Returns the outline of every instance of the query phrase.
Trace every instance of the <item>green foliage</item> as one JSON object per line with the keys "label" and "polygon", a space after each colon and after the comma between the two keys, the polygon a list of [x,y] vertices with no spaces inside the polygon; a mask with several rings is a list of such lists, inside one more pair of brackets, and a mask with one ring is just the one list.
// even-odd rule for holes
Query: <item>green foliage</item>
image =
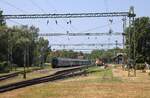
{"label": "green foliage", "polygon": [[[149,61],[150,63],[150,18],[148,17],[139,17],[141,18],[136,18],[134,22],[132,27],[131,28],[131,57],[133,58],[134,41],[133,30],[135,30],[135,40],[136,54],[136,58],[137,62],[141,62],[142,63],[146,61]],[[126,38],[126,43],[128,46],[129,42],[129,26],[126,30],[127,35]],[[127,47],[127,51],[129,51],[129,47]]]}
{"label": "green foliage", "polygon": [[4,26],[6,24],[5,21],[2,16],[3,13],[4,12],[0,10],[0,26]]}
{"label": "green foliage", "polygon": [[[0,26],[0,62],[7,61],[8,61],[12,64],[17,64],[19,66],[23,66],[23,65],[25,62],[27,66],[36,65],[38,65],[45,62],[46,61],[49,50],[48,44],[48,40],[46,40],[42,38],[38,38],[38,35],[39,29],[33,26],[30,27],[26,26],[16,26],[9,28],[11,27],[4,26]],[[40,59],[40,57],[42,54],[43,60]],[[26,59],[24,62],[24,55]],[[42,47],[44,49],[41,51]]]}
{"label": "green foliage", "polygon": [[85,55],[81,52],[75,52],[71,50],[70,51],[64,50],[60,51],[62,50],[59,50],[55,51],[49,52],[48,57],[47,61],[48,60],[47,62],[50,62],[51,60],[51,58],[56,57],[69,58],[78,58],[79,56],[83,56]]}
{"label": "green foliage", "polygon": [[92,50],[91,57],[92,59],[101,58],[105,51],[103,50],[94,50],[93,52]]}
{"label": "green foliage", "polygon": [[146,67],[144,63],[139,63],[136,65],[136,69],[139,70],[144,70]]}
{"label": "green foliage", "polygon": [[104,62],[108,63],[112,62],[113,59],[116,55],[116,53],[120,53],[124,51],[123,50],[118,48],[116,49],[102,50],[96,50],[92,51],[92,52],[89,57],[91,58],[89,59],[94,59],[95,60],[97,58],[103,59],[104,61]]}
{"label": "green foliage", "polygon": [[7,36],[8,34],[5,30],[6,27],[2,26],[0,26],[0,62],[8,60],[7,59],[7,52],[8,48],[7,50],[8,44],[7,46],[8,42],[8,37]]}
{"label": "green foliage", "polygon": [[10,70],[8,63],[4,61],[5,62],[1,62],[0,65],[0,73],[3,73],[11,71]]}

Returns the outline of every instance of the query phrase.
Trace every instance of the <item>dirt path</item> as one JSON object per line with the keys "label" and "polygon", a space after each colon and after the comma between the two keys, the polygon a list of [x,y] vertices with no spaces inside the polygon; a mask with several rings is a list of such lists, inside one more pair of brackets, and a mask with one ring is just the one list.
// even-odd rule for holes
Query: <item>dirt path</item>
{"label": "dirt path", "polygon": [[144,83],[150,83],[150,75],[149,77],[148,72],[142,72],[141,70],[137,70],[136,73],[136,77],[128,77],[128,71],[123,71],[121,67],[116,67],[118,68],[114,68],[113,71],[113,76],[116,77],[120,78],[125,82],[131,82]]}
{"label": "dirt path", "polygon": [[126,71],[124,71],[119,67],[111,69],[113,70],[113,77],[117,77],[121,79],[123,81],[121,82],[113,82],[109,81],[105,82],[101,82],[101,78],[102,78],[104,73],[103,71],[100,73],[95,74],[91,74],[85,77],[85,76],[76,77],[71,79],[67,79],[62,81],[53,82],[45,83],[24,88],[1,94],[0,93],[0,98],[150,98],[150,76],[148,76],[148,73],[142,73],[139,71],[137,71],[137,77],[128,77],[128,72]]}

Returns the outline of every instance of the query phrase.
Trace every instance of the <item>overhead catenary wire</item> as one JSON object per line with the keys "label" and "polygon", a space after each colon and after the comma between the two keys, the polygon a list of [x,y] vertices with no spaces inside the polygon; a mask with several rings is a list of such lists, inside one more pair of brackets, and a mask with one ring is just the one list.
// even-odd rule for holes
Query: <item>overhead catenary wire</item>
{"label": "overhead catenary wire", "polygon": [[[92,28],[85,30],[79,32],[79,33],[83,33],[95,30],[107,27],[111,24],[106,24],[104,25],[103,25]],[[111,23],[114,24],[116,23]],[[118,22],[120,22],[119,20]]]}
{"label": "overhead catenary wire", "polygon": [[16,6],[12,4],[7,1],[3,0],[0,1],[0,2],[9,6],[21,12],[23,12],[27,13],[28,12],[24,10],[19,8],[20,7],[16,7]]}
{"label": "overhead catenary wire", "polygon": [[[101,47],[103,48],[104,45],[102,43]],[[110,44],[107,44],[107,47],[109,45],[110,47]],[[111,24],[106,24],[108,25],[104,25],[107,26]],[[112,22],[110,22],[113,24],[116,24]],[[90,39],[90,37],[87,38]],[[102,25],[102,27],[103,27],[103,26]],[[95,28],[94,27],[94,29],[95,29]],[[97,28],[96,27],[96,29],[97,29]],[[98,48],[98,47],[97,46],[97,48]]]}
{"label": "overhead catenary wire", "polygon": [[[112,27],[113,19],[109,19],[109,31],[108,31],[110,35],[108,38],[108,43],[110,43],[111,37],[111,35],[113,31],[111,25]],[[109,44],[108,46],[108,50],[110,48]]]}
{"label": "overhead catenary wire", "polygon": [[52,8],[52,10],[53,8],[56,13],[57,11],[51,2],[48,1],[50,0],[45,0],[46,2],[46,3],[51,10],[50,5]]}
{"label": "overhead catenary wire", "polygon": [[[16,7],[16,6],[12,4],[7,1],[3,0],[1,0],[1,3],[5,4],[21,12],[23,12],[27,13],[28,12],[24,10],[19,8],[20,7]],[[24,25],[20,23],[10,19],[9,21],[10,21],[16,24],[22,25]],[[5,8],[5,10],[6,10],[6,9]]]}
{"label": "overhead catenary wire", "polygon": [[[11,3],[5,0],[1,0],[1,3],[5,4],[23,13],[29,13],[27,11],[18,7],[17,7]],[[14,20],[9,19],[8,21],[9,21],[18,25],[25,25],[21,23]],[[6,19],[6,21],[7,21],[7,20]]]}
{"label": "overhead catenary wire", "polygon": [[[63,30],[67,32],[69,30],[66,30],[64,26],[60,25],[60,23],[56,18],[55,23],[55,24],[61,28]],[[51,4],[48,0],[46,0],[46,4],[48,4],[48,6],[51,10],[50,5],[54,10],[55,12],[52,13],[57,13],[57,11],[53,5],[52,6],[52,2]]]}
{"label": "overhead catenary wire", "polygon": [[108,0],[104,0],[104,5],[107,13],[109,11],[108,8]]}
{"label": "overhead catenary wire", "polygon": [[16,24],[20,25],[24,25],[22,23],[12,20],[7,20],[9,21]]}
{"label": "overhead catenary wire", "polygon": [[[112,26],[113,20],[111,19],[109,19],[109,25],[108,23],[109,29],[109,31],[108,31],[110,35],[108,38],[108,43],[110,43],[112,31],[111,24]],[[108,6],[108,1],[106,0],[104,0],[104,5],[107,13],[108,11],[109,13]],[[108,50],[110,48],[109,44],[108,46]]]}
{"label": "overhead catenary wire", "polygon": [[32,4],[33,5],[37,8],[43,13],[46,13],[46,11],[42,8],[35,2],[32,0],[27,0],[30,1]]}
{"label": "overhead catenary wire", "polygon": [[[33,5],[43,13],[46,14],[47,12],[41,7],[33,0],[27,0],[30,1],[32,4]],[[48,20],[46,20],[46,26],[50,29],[54,31],[55,31],[53,28],[48,26],[48,24],[51,22]]]}
{"label": "overhead catenary wire", "polygon": [[[70,20],[64,20],[63,18],[63,21],[67,24],[67,28],[69,24],[70,25],[69,29],[65,31],[67,31],[72,32],[71,28],[74,29],[76,29],[75,26],[72,25],[72,21],[69,17],[68,19]],[[56,10],[55,6],[50,2],[47,0],[46,0],[46,4],[50,5],[48,7],[50,8],[51,5],[52,9],[54,9],[55,12],[53,13],[58,13],[58,10]],[[62,26],[60,27],[64,29],[64,27]],[[55,23],[58,24],[58,23],[59,22]],[[55,21],[57,21],[56,19]],[[59,24],[59,26],[60,26],[60,25]]]}
{"label": "overhead catenary wire", "polygon": [[99,26],[85,30],[79,32],[79,33],[83,33],[91,31],[98,29],[103,28],[107,26],[108,26],[108,24],[106,25]]}

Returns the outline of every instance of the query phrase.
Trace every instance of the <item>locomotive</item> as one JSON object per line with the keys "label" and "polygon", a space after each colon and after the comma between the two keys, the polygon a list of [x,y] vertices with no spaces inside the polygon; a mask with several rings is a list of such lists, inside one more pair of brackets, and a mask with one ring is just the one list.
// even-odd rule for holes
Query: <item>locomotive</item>
{"label": "locomotive", "polygon": [[103,66],[104,64],[103,60],[99,58],[97,58],[95,62],[95,65],[98,66]]}
{"label": "locomotive", "polygon": [[51,65],[52,63],[52,68],[64,67],[68,67],[81,66],[93,64],[92,63],[90,60],[78,59],[64,58],[58,58],[54,57],[56,58],[52,58]]}

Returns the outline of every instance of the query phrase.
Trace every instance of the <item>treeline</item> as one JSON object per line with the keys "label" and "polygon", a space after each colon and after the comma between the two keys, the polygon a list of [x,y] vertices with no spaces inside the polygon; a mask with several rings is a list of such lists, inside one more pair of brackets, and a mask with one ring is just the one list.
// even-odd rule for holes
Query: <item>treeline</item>
{"label": "treeline", "polygon": [[[136,62],[139,63],[144,63],[145,61],[150,63],[150,18],[148,17],[139,17],[141,18],[136,18],[133,24],[132,23],[133,27],[132,25],[130,30],[129,27],[126,29],[126,43],[128,46],[129,42],[129,31],[131,31],[131,55],[130,53],[131,57],[132,58],[133,58],[134,44],[135,43],[136,57]],[[133,30],[135,30],[135,42],[134,42],[134,37]],[[127,49],[129,55],[129,45],[127,48]]]}
{"label": "treeline", "polygon": [[76,52],[72,50],[66,51],[68,50],[55,50],[57,51],[53,51],[49,52],[47,59],[47,62],[51,62],[51,59],[54,57],[69,58],[76,59],[76,58],[87,59],[84,53],[80,52]]}
{"label": "treeline", "polygon": [[5,26],[1,26],[0,29],[0,60],[1,62],[10,60],[10,62],[18,65],[21,66],[24,64],[24,60],[25,58],[27,62],[29,66],[30,65],[38,63],[39,59],[42,58],[44,62],[46,59],[46,58],[48,51],[48,44],[49,44],[48,40],[42,39],[44,38],[39,38],[38,35],[39,29],[33,26],[30,27],[26,26],[13,26],[12,28]]}
{"label": "treeline", "polygon": [[47,62],[50,62],[53,57],[57,57],[68,58],[73,58],[77,59],[75,58],[84,59],[89,59],[95,61],[97,58],[102,59],[105,61],[103,62],[110,63],[114,61],[113,59],[116,57],[117,53],[123,53],[123,49],[117,48],[118,49],[114,48],[116,49],[101,50],[94,50],[90,53],[76,52],[71,50],[69,51],[65,50],[61,50],[53,51],[49,52],[47,59]]}
{"label": "treeline", "polygon": [[[46,61],[46,60],[48,53],[50,50],[48,46],[49,43],[48,40],[42,39],[44,38],[39,38],[38,34],[39,30],[39,29],[33,26],[30,27],[26,26],[18,26],[8,27],[5,25],[1,25],[0,28],[0,69],[10,66],[8,67],[12,68],[10,67],[17,66],[24,66],[24,64],[27,66],[38,66]],[[6,66],[7,64],[8,66]]]}
{"label": "treeline", "polygon": [[104,49],[100,50],[94,50],[91,52],[92,53],[88,55],[88,59],[89,58],[94,60],[98,58],[101,59],[106,63],[110,63],[114,62],[114,59],[117,55],[117,53],[122,53],[125,51],[123,49],[117,48],[113,48],[115,49],[102,50]]}

